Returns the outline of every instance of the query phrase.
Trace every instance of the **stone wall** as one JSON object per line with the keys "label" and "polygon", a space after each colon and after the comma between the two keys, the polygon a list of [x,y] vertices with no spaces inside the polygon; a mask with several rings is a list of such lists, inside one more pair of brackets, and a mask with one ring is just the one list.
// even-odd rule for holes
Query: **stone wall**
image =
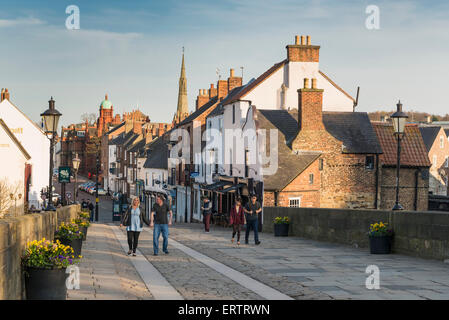
{"label": "stone wall", "polygon": [[68,222],[77,217],[80,210],[80,205],[72,205],[56,209],[58,211],[47,211],[33,214],[29,214],[15,218],[10,218],[0,219],[0,300],[11,299],[20,299],[24,298],[24,285],[23,276],[21,270],[21,257],[26,247],[27,242],[44,238],[54,240],[54,233],[61,222]]}
{"label": "stone wall", "polygon": [[291,221],[289,234],[295,236],[322,241],[333,242],[369,248],[367,232],[371,223],[382,221],[387,222],[393,227],[395,233],[392,250],[396,253],[441,260],[449,259],[449,213],[437,212],[395,211],[337,209],[309,208],[264,207],[263,216],[264,232],[273,232],[273,219],[278,216],[288,216]]}

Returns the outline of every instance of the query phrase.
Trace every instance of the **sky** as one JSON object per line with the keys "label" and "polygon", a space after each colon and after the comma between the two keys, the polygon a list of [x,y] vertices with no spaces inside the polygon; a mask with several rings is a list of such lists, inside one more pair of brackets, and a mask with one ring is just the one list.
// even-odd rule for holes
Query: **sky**
{"label": "sky", "polygon": [[[447,102],[449,63],[449,1],[383,1],[261,0],[179,1],[175,0],[155,1],[130,0],[126,1],[42,0],[12,1],[0,0],[0,87],[9,89],[11,96],[10,100],[36,122],[40,114],[48,108],[48,101],[52,95],[56,102],[56,107],[63,115],[60,123],[64,125],[79,122],[82,113],[97,113],[106,92],[113,104],[115,114],[139,108],[155,122],[170,122],[176,109],[182,50],[184,46],[187,79],[189,108],[194,111],[198,89],[205,89],[218,80],[216,69],[220,70],[222,78],[228,78],[230,68],[234,68],[239,76],[243,65],[244,83],[261,74],[274,64],[286,58],[286,44],[294,44],[294,35],[310,35],[312,44],[320,45],[320,69],[355,98],[357,85],[360,89],[358,111],[393,110],[399,98],[405,111],[420,111],[443,115],[449,112]],[[66,8],[70,5],[77,5],[80,11],[80,30],[66,29]],[[365,24],[369,15],[365,10],[371,4],[379,7],[379,29],[368,29]]]}

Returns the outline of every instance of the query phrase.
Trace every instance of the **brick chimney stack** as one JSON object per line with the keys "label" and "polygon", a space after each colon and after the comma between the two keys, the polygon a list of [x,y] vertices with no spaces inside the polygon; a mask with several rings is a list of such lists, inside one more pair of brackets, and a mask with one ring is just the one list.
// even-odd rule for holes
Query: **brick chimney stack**
{"label": "brick chimney stack", "polygon": [[287,51],[287,55],[288,61],[295,62],[319,62],[319,52],[320,46],[315,46],[311,45],[311,40],[310,36],[306,36],[306,42],[304,42],[304,36],[298,37],[300,36],[295,36],[295,45],[286,45]]}
{"label": "brick chimney stack", "polygon": [[10,100],[10,95],[7,88],[5,89],[2,88],[0,98],[0,102],[1,102],[6,99],[6,100]]}
{"label": "brick chimney stack", "polygon": [[197,96],[196,105],[196,111],[209,101],[209,94],[207,90],[205,89],[199,89],[199,95]]}
{"label": "brick chimney stack", "polygon": [[228,92],[228,81],[226,80],[218,80],[217,86],[217,90],[218,100],[220,100],[225,97],[227,96]]}
{"label": "brick chimney stack", "polygon": [[298,122],[300,127],[300,131],[307,130],[325,130],[324,125],[322,119],[322,115],[323,89],[317,89],[317,83],[315,77],[311,82],[313,86],[309,87],[309,79],[305,78],[304,81],[304,87],[298,90]]}
{"label": "brick chimney stack", "polygon": [[142,123],[138,121],[133,121],[133,132],[136,134],[140,134],[138,135],[142,134]]}
{"label": "brick chimney stack", "polygon": [[234,74],[234,69],[230,69],[230,76],[228,79],[228,92],[229,92],[235,88],[241,86],[242,86],[242,77],[236,77]]}
{"label": "brick chimney stack", "polygon": [[209,100],[216,96],[217,96],[217,90],[218,89],[214,88],[214,84],[211,84],[210,87],[209,91],[208,89],[209,96]]}

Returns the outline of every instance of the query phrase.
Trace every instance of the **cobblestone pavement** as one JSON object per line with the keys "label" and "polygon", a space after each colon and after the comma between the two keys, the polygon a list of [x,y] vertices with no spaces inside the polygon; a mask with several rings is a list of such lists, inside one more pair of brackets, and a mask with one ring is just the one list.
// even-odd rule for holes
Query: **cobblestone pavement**
{"label": "cobblestone pavement", "polygon": [[[178,224],[170,227],[169,254],[165,256],[160,249],[160,256],[153,256],[152,241],[152,230],[146,227],[140,236],[138,249],[146,259],[144,263],[151,263],[176,291],[185,299],[203,300],[208,299],[263,299],[263,297],[251,290],[243,283],[238,283],[215,268],[204,264],[185,252],[181,247],[175,245],[173,240],[249,277],[251,281],[265,285],[295,299],[449,299],[449,265],[440,262],[393,254],[389,255],[370,255],[367,249],[358,249],[347,246],[314,241],[295,237],[280,238],[263,232],[260,236],[262,243],[258,246],[254,246],[251,236],[249,245],[242,244],[239,248],[230,242],[231,230],[213,226],[210,233],[204,233],[201,224]],[[83,246],[84,258],[80,265],[81,277],[81,290],[70,290],[68,294],[69,299],[155,299],[134,267],[130,257],[125,254],[113,232],[114,224],[95,224],[89,229],[88,239]],[[368,265],[377,265],[380,270],[380,290],[368,290],[365,285],[366,279],[370,275],[365,272]],[[126,233],[123,227],[120,232]]]}

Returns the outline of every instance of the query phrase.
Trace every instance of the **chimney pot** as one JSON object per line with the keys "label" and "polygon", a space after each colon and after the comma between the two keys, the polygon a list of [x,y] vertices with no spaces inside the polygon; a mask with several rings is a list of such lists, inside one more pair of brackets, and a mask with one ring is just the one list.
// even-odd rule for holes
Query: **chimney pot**
{"label": "chimney pot", "polygon": [[310,36],[306,36],[307,45],[311,46],[309,45],[311,45],[311,41]]}
{"label": "chimney pot", "polygon": [[316,89],[316,78],[312,78],[311,82],[312,80],[312,89]]}
{"label": "chimney pot", "polygon": [[304,37],[302,34],[300,38],[301,39],[300,44],[303,45],[304,45]]}
{"label": "chimney pot", "polygon": [[299,45],[299,37],[297,34],[295,37],[295,44],[298,45]]}
{"label": "chimney pot", "polygon": [[309,79],[308,78],[304,78],[304,89],[310,88],[309,87]]}
{"label": "chimney pot", "polygon": [[234,69],[231,68],[230,71],[230,77],[234,77]]}

